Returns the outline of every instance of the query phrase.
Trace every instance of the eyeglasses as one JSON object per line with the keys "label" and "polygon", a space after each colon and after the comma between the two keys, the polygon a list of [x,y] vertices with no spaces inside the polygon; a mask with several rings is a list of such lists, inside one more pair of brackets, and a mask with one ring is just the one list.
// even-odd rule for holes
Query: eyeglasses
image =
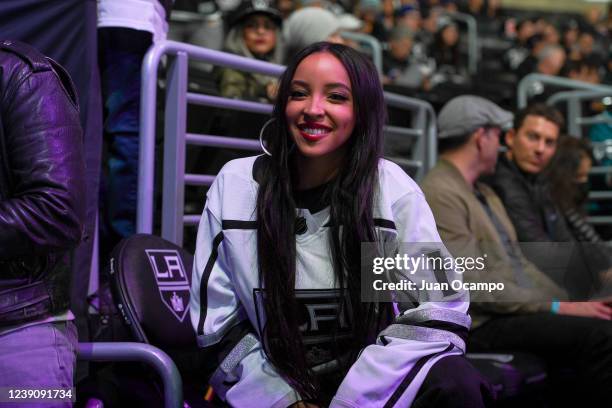
{"label": "eyeglasses", "polygon": [[259,29],[260,28],[262,28],[267,31],[271,31],[275,30],[276,26],[273,22],[269,21],[264,21],[250,20],[245,23],[244,27],[247,29],[255,31]]}

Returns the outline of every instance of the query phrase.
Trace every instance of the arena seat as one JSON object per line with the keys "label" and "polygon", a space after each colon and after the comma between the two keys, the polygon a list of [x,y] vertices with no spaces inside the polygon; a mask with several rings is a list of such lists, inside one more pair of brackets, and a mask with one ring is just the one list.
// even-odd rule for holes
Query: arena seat
{"label": "arena seat", "polygon": [[[177,366],[182,378],[182,388],[186,406],[193,407],[214,407],[203,398],[207,391],[206,379],[215,367],[206,364],[216,364],[216,360],[210,360],[197,345],[196,338],[189,316],[189,293],[193,257],[185,250],[161,238],[146,234],[137,234],[121,241],[112,252],[108,269],[114,302],[131,336],[131,341],[148,344],[164,351]],[[164,406],[158,378],[152,375],[150,368],[144,368],[139,365],[123,363],[105,367],[93,376],[85,388],[88,392],[82,397],[100,399],[106,406]]]}

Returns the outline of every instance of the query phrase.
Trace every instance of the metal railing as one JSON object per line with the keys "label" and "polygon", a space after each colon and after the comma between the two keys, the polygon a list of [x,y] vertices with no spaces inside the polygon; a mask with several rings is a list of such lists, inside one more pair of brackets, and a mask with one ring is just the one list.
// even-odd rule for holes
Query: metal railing
{"label": "metal railing", "polygon": [[574,90],[586,90],[607,92],[612,95],[612,86],[595,85],[583,82],[560,77],[533,73],[525,76],[519,83],[517,90],[517,105],[519,110],[527,106],[530,92],[535,87],[544,87],[548,85],[567,88]]}
{"label": "metal railing", "polygon": [[477,22],[475,18],[469,14],[457,12],[445,13],[443,15],[448,18],[465,23],[467,27],[468,63],[468,73],[472,75],[476,74],[478,70],[478,65],[480,57],[480,52],[478,40]]}
{"label": "metal railing", "polygon": [[374,37],[366,34],[346,31],[341,31],[340,36],[346,39],[351,40],[357,42],[361,46],[360,48],[365,48],[371,57],[374,64],[380,76],[383,74],[383,54],[382,47],[379,41]]}
{"label": "metal railing", "polygon": [[[187,92],[187,67],[189,58],[212,64],[277,77],[281,75],[286,67],[217,51],[170,41],[156,43],[146,54],[142,66],[140,147],[137,228],[138,233],[151,233],[153,228],[156,93],[159,63],[163,55],[175,55],[169,64],[166,81],[162,210],[162,237],[181,246],[184,225],[197,225],[200,214],[184,214],[184,184],[203,186],[211,185],[215,175],[185,174],[185,162],[186,144],[260,151],[259,141],[240,139],[223,136],[190,134],[186,133],[187,103],[264,114],[271,114],[272,105]],[[417,178],[434,165],[436,160],[435,113],[431,105],[423,101],[395,94],[385,93],[385,100],[391,106],[414,112],[411,128],[385,126],[385,135],[409,137],[416,137],[412,159],[399,158],[400,164],[417,166]]]}
{"label": "metal railing", "polygon": [[[547,100],[547,105],[557,105],[561,103],[567,104],[567,113],[566,117],[567,125],[567,133],[573,137],[583,138],[583,126],[601,123],[607,123],[612,124],[612,117],[604,115],[600,115],[591,117],[584,117],[582,110],[582,102],[584,101],[601,99],[607,97],[612,97],[612,87],[596,86],[596,89],[584,89],[564,91],[553,94]],[[612,191],[591,191],[588,196],[590,200],[612,200]],[[612,216],[593,216],[588,218],[590,223],[607,225],[612,224]],[[612,173],[612,166],[599,166],[592,168],[590,174],[605,174]],[[586,85],[590,85],[585,83],[577,81],[571,81]]]}
{"label": "metal railing", "polygon": [[574,136],[582,137],[582,126],[600,123],[612,123],[612,118],[602,116],[598,117],[583,117],[582,112],[582,101],[608,97],[612,97],[612,87],[606,87],[609,89],[589,90],[575,90],[559,92],[548,98],[547,104],[554,105],[561,103],[567,103],[567,133]]}
{"label": "metal railing", "polygon": [[92,343],[78,343],[77,351],[77,355],[80,360],[91,361],[109,361],[113,362],[122,361],[139,362],[144,363],[152,367],[159,375],[162,381],[164,390],[164,406],[167,408],[183,408],[183,393],[181,376],[174,362],[165,352],[158,348],[147,344],[135,342],[94,342]]}

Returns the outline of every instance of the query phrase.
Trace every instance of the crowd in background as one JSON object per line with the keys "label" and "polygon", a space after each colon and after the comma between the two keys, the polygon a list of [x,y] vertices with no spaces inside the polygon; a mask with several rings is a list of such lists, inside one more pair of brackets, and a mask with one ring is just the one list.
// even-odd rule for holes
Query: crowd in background
{"label": "crowd in background", "polygon": [[[367,34],[377,39],[384,48],[383,65],[384,83],[407,87],[406,92],[446,90],[449,85],[459,86],[464,93],[481,86],[476,79],[485,75],[492,81],[493,88],[516,87],[516,82],[529,73],[539,73],[570,78],[591,83],[607,83],[611,82],[610,33],[612,25],[611,7],[604,16],[596,7],[583,15],[520,11],[501,8],[500,0],[360,0],[355,2],[335,0],[306,0],[302,1],[284,0],[269,2],[263,1],[227,1],[214,3],[211,9],[220,9],[224,17],[226,33],[222,48],[233,53],[274,62],[285,62],[298,49],[309,43],[322,40],[345,41],[338,33],[349,31]],[[477,73],[468,71],[468,50],[467,25],[457,18],[457,13],[472,16],[476,21],[481,54]],[[257,18],[269,21],[268,28],[264,27],[259,35],[268,38],[266,45],[254,51],[248,44],[248,34],[258,28],[251,22],[257,9]],[[243,32],[247,47],[236,49],[236,31]],[[176,8],[197,9],[198,4],[186,0],[177,2]],[[501,100],[496,100],[506,106],[514,99]],[[221,44],[208,44],[212,49]],[[247,91],[244,96],[251,99]]]}
{"label": "crowd in background", "polygon": [[[169,37],[259,60],[284,64],[301,48],[318,41],[340,42],[353,46],[371,55],[372,51],[345,32],[366,34],[376,39],[383,48],[381,77],[386,90],[430,102],[437,112],[453,96],[468,94],[480,95],[507,109],[516,110],[517,85],[521,79],[532,73],[563,77],[591,84],[612,84],[612,53],[611,49],[612,7],[603,12],[595,7],[584,14],[517,10],[503,8],[499,0],[359,0],[354,2],[337,0],[279,0],[275,2],[259,0],[203,2],[186,0],[176,2],[174,10],[189,10],[221,15],[223,24],[217,41],[213,36],[176,38],[177,23],[171,21]],[[205,91],[228,97],[271,103],[275,97],[276,78],[227,68],[217,67],[204,73],[210,85]],[[199,132],[217,134],[221,131],[242,137],[255,137],[264,120],[253,115],[242,120],[235,120],[236,111],[216,115],[209,112],[208,116],[225,120],[210,120],[226,126],[201,128],[201,120],[196,126]],[[585,132],[596,146],[612,139],[612,131],[607,123],[585,127]],[[468,30],[466,16],[476,22],[479,57],[475,68],[470,66]],[[530,100],[544,102],[561,88],[536,84],[529,91]],[[583,116],[610,115],[611,106],[608,102],[583,103]],[[598,190],[611,188],[611,177],[597,176],[590,181]],[[390,110],[390,124],[401,126],[409,124],[404,114]],[[607,165],[608,159],[602,149],[595,149],[591,165]],[[606,216],[610,211],[605,202],[591,204],[591,211]],[[221,163],[237,156],[216,150],[212,160]],[[213,172],[219,169],[221,165],[214,165]]]}

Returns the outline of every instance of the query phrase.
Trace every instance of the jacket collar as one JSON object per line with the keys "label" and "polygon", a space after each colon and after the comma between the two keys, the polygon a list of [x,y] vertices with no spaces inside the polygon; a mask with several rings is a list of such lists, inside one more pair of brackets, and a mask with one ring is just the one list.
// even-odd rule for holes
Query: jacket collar
{"label": "jacket collar", "polygon": [[457,185],[462,187],[462,189],[472,192],[474,191],[474,186],[470,185],[465,179],[457,167],[451,162],[443,158],[440,158],[438,164],[441,168],[445,170],[449,177],[451,177],[453,181],[457,183]]}

